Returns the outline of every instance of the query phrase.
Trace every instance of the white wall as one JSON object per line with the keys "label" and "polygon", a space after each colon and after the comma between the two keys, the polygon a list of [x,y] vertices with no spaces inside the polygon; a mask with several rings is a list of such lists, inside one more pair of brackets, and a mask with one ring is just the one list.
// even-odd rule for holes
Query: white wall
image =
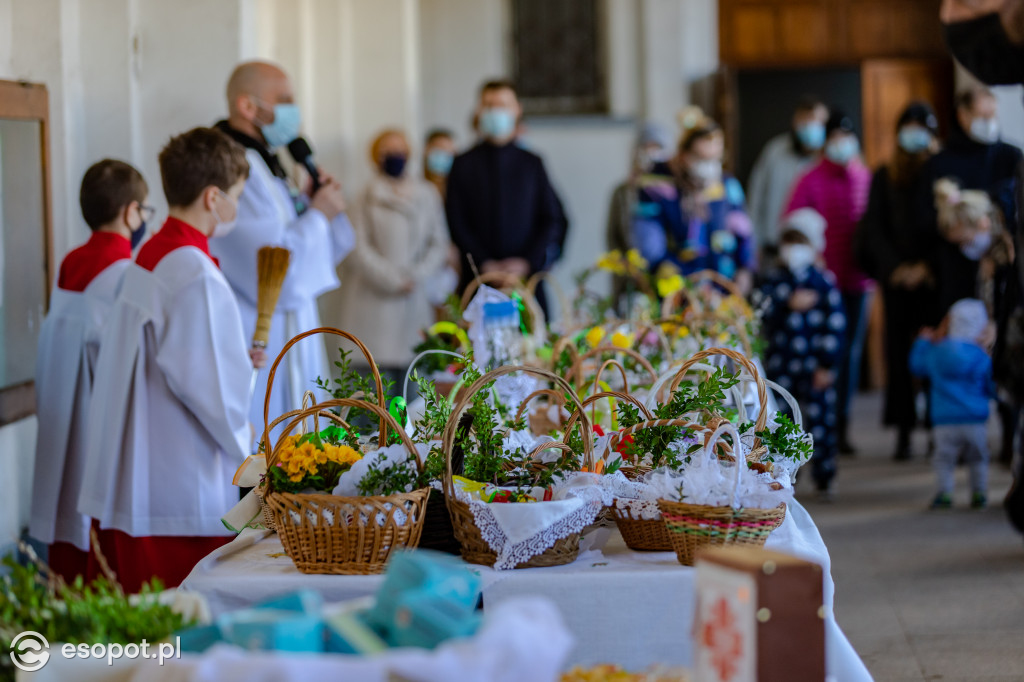
{"label": "white wall", "polygon": [[[108,155],[132,162],[143,172],[151,187],[151,203],[164,207],[156,155],[171,135],[198,125],[208,125],[224,115],[224,85],[231,68],[241,58],[253,53],[255,0],[174,0],[0,0],[0,78],[44,83],[49,91],[54,251],[58,259],[89,235],[79,215],[77,191],[81,176],[90,164]],[[27,521],[36,425],[34,417],[0,429],[0,539],[0,554],[4,553]]]}

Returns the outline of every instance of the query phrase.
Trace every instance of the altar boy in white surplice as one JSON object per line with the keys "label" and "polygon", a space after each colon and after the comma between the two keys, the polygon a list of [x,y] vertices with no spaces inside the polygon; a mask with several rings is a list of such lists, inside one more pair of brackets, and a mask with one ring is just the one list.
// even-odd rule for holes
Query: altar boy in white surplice
{"label": "altar boy in white surplice", "polygon": [[77,500],[85,457],[87,417],[96,361],[103,333],[133,249],[145,232],[145,222],[153,211],[146,204],[149,189],[141,174],[130,165],[119,160],[105,159],[92,165],[85,173],[79,190],[82,215],[92,234],[88,242],[68,253],[61,265],[57,284],[51,295],[49,310],[40,330],[35,379],[38,424],[31,511],[30,535],[49,546],[48,565],[70,583],[78,575],[89,578],[89,518],[77,513]]}
{"label": "altar boy in white surplice", "polygon": [[[321,175],[319,188],[311,195],[292,190],[277,153],[300,134],[301,118],[289,77],[277,66],[264,62],[249,62],[239,65],[228,80],[227,93],[229,117],[215,126],[244,147],[252,171],[239,203],[238,226],[229,236],[211,240],[211,250],[220,260],[222,268],[237,297],[247,338],[251,338],[256,325],[258,284],[255,272],[258,249],[267,245],[287,248],[291,253],[290,265],[272,320],[266,354],[273,359],[289,339],[299,333],[320,326],[317,297],[340,286],[335,269],[355,246],[354,231],[344,211],[345,203],[340,184],[328,175]],[[275,417],[300,406],[303,392],[314,387],[315,378],[329,376],[323,337],[304,339],[291,350],[276,376],[269,414]],[[250,409],[250,419],[255,424],[262,423],[267,374],[263,371],[259,378]]]}
{"label": "altar boy in white surplice", "polygon": [[252,439],[248,418],[248,386],[253,366],[234,295],[208,248],[208,238],[231,231],[248,170],[243,148],[213,128],[198,128],[171,139],[159,156],[164,191],[169,205],[169,217],[160,230],[140,250],[135,263],[127,271],[106,332],[97,365],[92,402],[85,474],[78,510],[100,521],[100,545],[125,589],[133,593],[143,582],[156,575],[169,587],[180,583],[198,560],[231,538],[219,519],[237,502],[237,490],[231,483],[233,473],[249,453]]}

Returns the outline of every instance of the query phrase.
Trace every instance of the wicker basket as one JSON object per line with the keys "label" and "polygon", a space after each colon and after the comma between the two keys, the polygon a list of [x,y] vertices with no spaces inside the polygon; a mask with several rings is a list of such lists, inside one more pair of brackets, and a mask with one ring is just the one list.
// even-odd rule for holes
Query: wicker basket
{"label": "wicker basket", "polygon": [[[735,463],[736,487],[733,494],[733,506],[713,506],[692,504],[659,499],[658,504],[674,550],[680,563],[689,566],[693,565],[697,552],[703,547],[736,546],[763,546],[771,532],[780,526],[784,519],[786,509],[784,504],[771,509],[737,508],[735,504],[744,463]],[[727,432],[739,443],[739,433],[732,424],[724,424],[713,433],[704,450],[706,456],[715,456],[717,441]]]}
{"label": "wicker basket", "polygon": [[[382,572],[390,554],[396,548],[417,546],[422,531],[429,488],[386,496],[344,497],[325,494],[296,494],[275,492],[269,485],[264,491],[264,498],[285,551],[292,559],[298,569],[304,573],[371,574]],[[412,442],[383,406],[354,399],[330,400],[297,412],[272,449],[268,448],[267,467],[273,467],[288,435],[310,416],[325,416],[341,424],[345,421],[330,412],[330,408],[360,408],[371,412],[380,418],[380,444],[384,446],[389,428],[398,434],[402,442],[422,469],[422,462]],[[336,329],[320,328],[296,336],[286,344],[270,369],[264,415],[264,443],[270,443],[269,399],[276,370],[288,349],[303,338],[320,333],[337,335],[352,341],[363,352],[374,374],[379,400],[384,400],[379,373],[371,355],[364,345],[352,335]]]}
{"label": "wicker basket", "polygon": [[[672,551],[672,545],[662,519],[644,519],[633,513],[628,500],[616,500],[615,504],[610,508],[612,516],[627,546],[631,549],[639,551]],[[608,446],[614,448],[622,438],[647,428],[672,427],[679,427],[705,431],[705,426],[682,419],[656,420],[651,419],[615,433]],[[650,470],[649,466],[637,464],[631,468],[633,477]],[[649,417],[649,413],[645,409],[640,412]]]}
{"label": "wicker basket", "polygon": [[[464,391],[456,403],[442,438],[442,446],[445,456],[445,469],[443,480],[445,498],[456,538],[460,544],[462,557],[468,562],[492,567],[497,560],[497,554],[484,539],[468,504],[456,498],[453,478],[452,459],[455,437],[463,414],[470,404],[474,395],[490,382],[501,376],[515,372],[526,372],[554,383],[580,407],[580,402],[570,386],[562,379],[551,372],[527,366],[506,366],[486,373]],[[519,568],[546,567],[570,563],[576,559],[579,549],[580,533],[574,533],[555,542],[549,549],[514,567]],[[588,457],[593,448],[589,425],[583,415],[582,433],[585,451]]]}
{"label": "wicker basket", "polygon": [[[622,507],[617,499],[615,504],[609,508],[612,516],[627,547],[636,551],[664,552],[673,550],[673,546],[663,519],[660,517],[656,519],[644,519],[634,515],[629,506]],[[629,501],[622,500],[627,506]]]}

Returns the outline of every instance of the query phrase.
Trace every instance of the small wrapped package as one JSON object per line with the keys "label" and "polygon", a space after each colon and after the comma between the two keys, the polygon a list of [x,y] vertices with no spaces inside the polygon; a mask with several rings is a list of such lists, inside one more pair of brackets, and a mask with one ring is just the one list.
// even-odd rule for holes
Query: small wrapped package
{"label": "small wrapped package", "polygon": [[825,608],[823,604],[823,573],[820,565],[785,554],[752,547],[708,548],[698,554],[696,564],[696,586],[698,597],[693,634],[695,642],[694,670],[696,682],[822,682],[825,678]]}
{"label": "small wrapped package", "polygon": [[425,598],[439,606],[442,601],[446,603],[445,613],[470,617],[475,610],[481,593],[479,576],[468,570],[463,562],[449,555],[427,550],[397,552],[391,558],[384,581],[377,593],[376,604],[366,613],[366,620],[390,641],[396,628],[399,606],[410,606],[410,600],[419,600]]}

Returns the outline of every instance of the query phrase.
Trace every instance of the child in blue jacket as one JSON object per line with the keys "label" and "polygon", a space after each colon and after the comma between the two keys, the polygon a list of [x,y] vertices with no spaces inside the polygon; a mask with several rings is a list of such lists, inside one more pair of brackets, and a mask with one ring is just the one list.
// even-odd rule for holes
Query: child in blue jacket
{"label": "child in blue jacket", "polygon": [[986,424],[994,392],[991,358],[978,343],[988,324],[988,317],[984,304],[976,299],[962,299],[952,306],[944,323],[949,330],[943,339],[940,332],[924,330],[911,349],[910,372],[930,380],[931,411],[936,447],[933,460],[938,482],[938,491],[931,505],[934,510],[951,508],[955,468],[961,452],[969,466],[972,491],[971,508],[982,509],[987,505],[987,482],[989,453]]}

